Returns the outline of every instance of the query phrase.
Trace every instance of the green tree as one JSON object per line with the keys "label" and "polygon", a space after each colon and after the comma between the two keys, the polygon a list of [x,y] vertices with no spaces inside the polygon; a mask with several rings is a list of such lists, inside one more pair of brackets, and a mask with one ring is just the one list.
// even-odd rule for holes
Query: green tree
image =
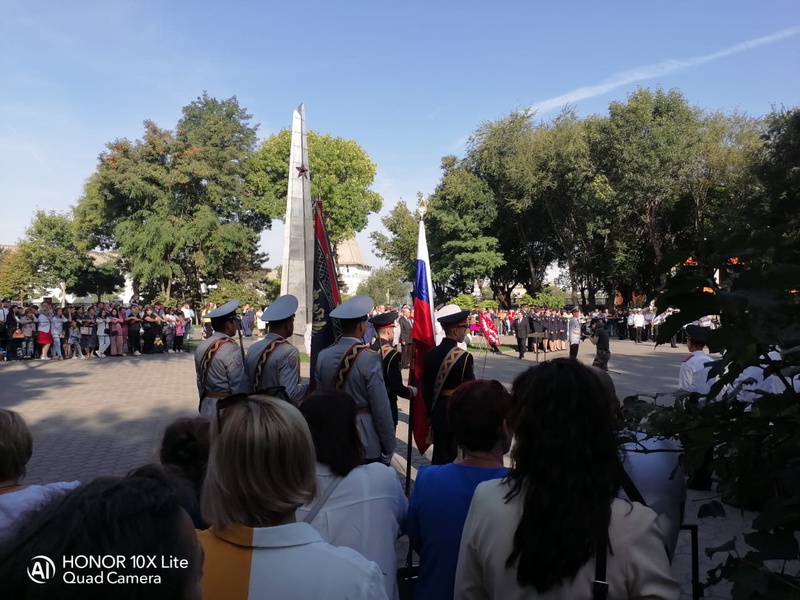
{"label": "green tree", "polygon": [[800,194],[800,168],[798,168],[798,157],[800,153],[800,108],[775,110],[766,117],[766,130],[762,135],[763,145],[754,165],[754,170],[764,189],[764,195],[767,201],[767,211],[763,212],[766,227],[785,223],[792,217],[798,214]]}
{"label": "green tree", "polygon": [[219,101],[204,94],[186,107],[174,133],[146,120],[144,138],[132,142],[123,139],[110,143],[100,157],[98,170],[90,179],[75,212],[81,236],[107,248],[116,248],[129,267],[136,285],[156,286],[161,297],[169,299],[174,295],[198,299],[201,283],[210,284],[259,268],[264,259],[257,251],[259,233],[271,224],[268,198],[257,195],[248,181],[248,172],[256,141],[256,127],[249,124],[250,117],[235,98]]}
{"label": "green tree", "polygon": [[369,295],[378,304],[386,304],[395,307],[399,306],[404,303],[408,302],[409,298],[408,286],[403,280],[403,275],[399,270],[390,268],[381,268],[375,270],[372,274],[359,285],[356,293]]}
{"label": "green tree", "polygon": [[0,264],[0,296],[21,300],[27,300],[34,295],[36,288],[35,280],[36,276],[36,270],[28,255],[21,249],[17,248],[4,253],[3,260]]}
{"label": "green tree", "polygon": [[528,141],[537,131],[530,111],[514,111],[507,116],[492,122],[481,125],[471,137],[463,166],[484,182],[494,200],[493,207],[496,217],[490,229],[491,235],[498,240],[498,249],[506,264],[498,266],[504,272],[503,283],[507,291],[505,303],[510,303],[510,291],[518,284],[522,284],[532,295],[541,288],[546,270],[555,258],[552,232],[547,222],[540,199],[531,187],[530,178],[525,175],[524,166],[531,158],[525,154],[529,146]]}
{"label": "green tree", "polygon": [[554,286],[548,285],[542,288],[539,292],[531,298],[530,304],[541,307],[555,309],[560,309],[564,307],[566,298],[564,292]]}
{"label": "green tree", "polygon": [[695,160],[699,111],[691,107],[679,91],[641,88],[629,95],[627,103],[611,102],[609,106],[609,117],[602,122],[595,151],[599,167],[603,169],[620,200],[624,213],[629,217],[624,223],[647,242],[647,253],[649,257],[641,267],[652,280],[664,279],[658,266],[665,254],[673,249],[675,231],[669,220],[673,209],[686,188],[686,181]]}
{"label": "green tree", "polygon": [[70,214],[38,210],[26,231],[26,236],[19,246],[20,250],[26,257],[33,270],[32,282],[41,292],[56,288],[60,289],[63,302],[67,288],[75,284],[78,276],[87,261],[86,256],[80,251],[73,225],[73,220]]}
{"label": "green tree", "polygon": [[460,294],[450,299],[449,304],[454,304],[463,310],[470,310],[475,308],[477,300],[475,297],[469,294]]}
{"label": "green tree", "polygon": [[67,286],[66,291],[80,297],[94,296],[98,302],[105,296],[119,293],[125,284],[125,278],[121,272],[119,266],[114,261],[98,264],[97,259],[90,256],[86,265],[79,270],[74,283]]}
{"label": "green tree", "polygon": [[402,277],[409,281],[414,281],[416,276],[417,247],[418,239],[418,225],[417,221],[405,202],[401,200],[382,221],[386,234],[382,231],[375,231],[370,234],[377,256],[399,271]]}
{"label": "green tree", "polygon": [[488,186],[477,176],[469,171],[453,155],[442,159],[443,177],[429,201],[429,211],[426,217],[433,283],[439,298],[444,298],[472,289],[475,280],[487,277],[505,261],[498,249],[499,242],[493,231],[497,217],[496,203]]}
{"label": "green tree", "polygon": [[210,290],[205,300],[220,305],[233,299],[238,299],[241,305],[248,304],[255,306],[263,306],[267,300],[264,294],[254,286],[234,281],[222,279],[217,283],[215,289]]}
{"label": "green tree", "polygon": [[[313,197],[323,201],[326,225],[331,243],[335,246],[344,240],[352,237],[367,226],[369,214],[377,212],[382,208],[383,198],[376,192],[369,189],[373,183],[377,167],[357,142],[309,131],[308,139],[309,172]],[[247,180],[259,198],[263,198],[264,206],[272,218],[285,218],[286,207],[288,162],[290,155],[291,131],[287,129],[265,139],[250,162]]]}

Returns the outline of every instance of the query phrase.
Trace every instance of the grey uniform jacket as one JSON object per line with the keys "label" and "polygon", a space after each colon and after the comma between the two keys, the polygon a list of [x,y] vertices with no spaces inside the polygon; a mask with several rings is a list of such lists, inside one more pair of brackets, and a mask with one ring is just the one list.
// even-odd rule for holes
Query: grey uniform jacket
{"label": "grey uniform jacket", "polygon": [[283,338],[276,334],[270,333],[263,339],[253,344],[248,350],[246,361],[247,380],[255,391],[271,387],[283,386],[292,402],[296,404],[302,399],[306,391],[306,386],[300,383],[300,371],[299,350],[290,343],[285,343],[280,345],[272,351],[263,369],[260,381],[255,381],[256,369],[265,347],[274,340]]}
{"label": "grey uniform jacket", "polygon": [[568,322],[567,328],[568,338],[568,342],[570,345],[575,344],[579,344],[581,340],[581,328],[579,320],[575,318],[571,318]]}
{"label": "grey uniform jacket", "polygon": [[[383,375],[382,355],[368,348],[360,353],[349,373],[342,390],[353,397],[359,414],[357,416],[359,432],[365,452],[365,459],[371,460],[381,458],[387,462],[396,450],[396,434]],[[318,357],[314,374],[318,390],[335,387],[335,380],[342,358],[351,346],[362,341],[351,337],[342,337],[336,343],[322,351]]]}
{"label": "grey uniform jacket", "polygon": [[[247,379],[239,345],[226,335],[215,331],[214,334],[199,344],[195,353],[195,364],[198,390],[201,400],[201,413],[208,414],[203,408],[203,401],[207,393],[218,395],[226,395],[238,393],[248,393],[252,391]],[[230,340],[230,342],[223,345],[214,356],[207,370],[205,380],[202,379],[201,370],[201,363],[209,346],[216,340],[221,338]]]}

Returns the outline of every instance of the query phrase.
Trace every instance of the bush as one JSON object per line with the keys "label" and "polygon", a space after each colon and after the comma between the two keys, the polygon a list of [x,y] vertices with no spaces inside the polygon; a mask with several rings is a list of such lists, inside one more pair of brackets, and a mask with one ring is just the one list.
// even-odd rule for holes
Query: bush
{"label": "bush", "polygon": [[461,294],[451,299],[449,303],[454,304],[458,306],[463,310],[471,310],[475,307],[476,303],[476,299],[474,296],[466,294]]}

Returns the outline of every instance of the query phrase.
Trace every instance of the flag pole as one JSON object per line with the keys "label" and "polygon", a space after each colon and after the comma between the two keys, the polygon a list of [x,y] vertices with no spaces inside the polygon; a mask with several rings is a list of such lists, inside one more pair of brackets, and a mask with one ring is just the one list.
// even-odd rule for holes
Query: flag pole
{"label": "flag pole", "polygon": [[[414,408],[414,398],[409,398],[408,425],[406,461],[405,486],[405,494],[408,499],[410,497],[411,483],[411,466],[413,447],[412,449],[413,437],[413,428],[412,428]],[[411,348],[409,354],[410,360],[409,369],[408,384],[417,387],[417,394],[420,394],[419,386],[417,386],[415,368],[415,340],[412,338]]]}

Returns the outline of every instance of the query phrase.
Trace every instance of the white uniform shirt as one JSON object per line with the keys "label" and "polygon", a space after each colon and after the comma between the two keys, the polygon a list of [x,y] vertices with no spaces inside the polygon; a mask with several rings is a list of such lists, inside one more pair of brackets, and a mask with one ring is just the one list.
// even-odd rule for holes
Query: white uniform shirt
{"label": "white uniform shirt", "polygon": [[[322,536],[325,541],[337,547],[347,547],[357,551],[368,560],[377,563],[384,575],[386,591],[389,599],[399,599],[396,581],[397,561],[395,545],[406,517],[407,502],[395,470],[378,463],[372,463],[355,468],[343,479],[314,519],[311,524]],[[317,481],[321,492],[328,488],[335,476],[327,466],[317,463]],[[297,521],[304,520],[314,503],[297,509]]]}
{"label": "white uniform shirt", "polygon": [[639,328],[643,328],[645,325],[645,318],[643,314],[641,313],[636,313],[634,316],[633,323],[634,327]]}
{"label": "white uniform shirt", "polygon": [[678,383],[681,390],[703,394],[708,394],[710,387],[714,380],[708,380],[708,364],[714,360],[702,350],[698,350],[691,353],[681,364]]}

